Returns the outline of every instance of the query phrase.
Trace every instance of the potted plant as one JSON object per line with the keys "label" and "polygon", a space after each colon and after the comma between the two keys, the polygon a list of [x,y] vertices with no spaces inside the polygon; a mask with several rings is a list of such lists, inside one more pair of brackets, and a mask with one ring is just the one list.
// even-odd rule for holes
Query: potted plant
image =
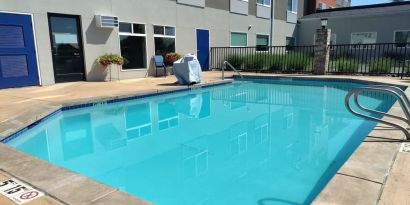
{"label": "potted plant", "polygon": [[175,52],[170,52],[172,53],[167,53],[165,56],[165,62],[169,65],[173,65],[174,62],[181,58],[181,55],[180,54]]}
{"label": "potted plant", "polygon": [[109,71],[110,75],[110,82],[112,79],[112,65],[117,66],[122,66],[124,63],[124,58],[119,54],[104,54],[100,56],[99,56],[97,60],[97,62],[103,66],[104,68],[105,69]]}

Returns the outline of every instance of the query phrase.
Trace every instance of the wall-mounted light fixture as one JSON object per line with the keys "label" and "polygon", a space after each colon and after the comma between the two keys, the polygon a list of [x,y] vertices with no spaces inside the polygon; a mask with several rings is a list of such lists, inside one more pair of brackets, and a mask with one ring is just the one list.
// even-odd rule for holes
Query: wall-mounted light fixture
{"label": "wall-mounted light fixture", "polygon": [[323,19],[319,19],[321,20],[321,24],[322,28],[326,28],[328,25],[328,19],[326,18],[321,18]]}

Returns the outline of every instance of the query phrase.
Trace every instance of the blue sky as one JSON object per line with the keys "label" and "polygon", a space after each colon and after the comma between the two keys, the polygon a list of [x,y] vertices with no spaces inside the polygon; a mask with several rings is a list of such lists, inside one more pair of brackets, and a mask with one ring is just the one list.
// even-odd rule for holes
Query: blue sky
{"label": "blue sky", "polygon": [[392,1],[388,0],[352,0],[352,6],[363,5],[373,4],[384,3],[388,3]]}

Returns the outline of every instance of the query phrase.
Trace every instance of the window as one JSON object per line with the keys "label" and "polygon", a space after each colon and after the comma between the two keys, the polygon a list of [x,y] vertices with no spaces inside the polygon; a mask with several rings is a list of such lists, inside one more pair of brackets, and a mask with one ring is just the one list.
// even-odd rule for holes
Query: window
{"label": "window", "polygon": [[321,3],[321,1],[318,5],[318,9],[321,10],[328,8],[326,7],[328,6],[324,3]]}
{"label": "window", "polygon": [[269,41],[269,35],[265,35],[257,34],[256,37],[256,51],[268,51]]}
{"label": "window", "polygon": [[165,26],[160,26],[154,25],[154,35],[160,35],[172,37],[175,37],[175,27]]}
{"label": "window", "polygon": [[133,24],[133,33],[140,34],[145,34],[145,25],[141,24]]}
{"label": "window", "polygon": [[138,69],[145,68],[147,67],[146,62],[147,64],[146,51],[146,43],[145,24],[128,23],[124,22],[119,22],[119,34],[121,54],[125,60],[124,64],[122,67],[123,70]]}
{"label": "window", "polygon": [[176,32],[175,27],[154,25],[154,33],[155,53],[157,55],[161,55],[165,56],[166,54],[171,52],[175,52],[175,42]]}
{"label": "window", "polygon": [[410,30],[406,30],[408,31],[396,31],[394,35],[394,42],[396,43],[396,47],[410,47]]}
{"label": "window", "polygon": [[169,102],[163,102],[157,104],[158,120],[158,129],[161,130],[165,130],[173,127],[177,127],[179,124],[179,114],[176,110],[174,105],[173,105]]}
{"label": "window", "polygon": [[351,44],[355,44],[352,47],[357,49],[374,48],[374,45],[360,45],[363,44],[375,44],[377,40],[377,32],[359,32],[355,33],[352,33],[351,36]]}
{"label": "window", "polygon": [[288,0],[288,11],[292,12],[297,13],[297,0]]}
{"label": "window", "polygon": [[271,0],[257,0],[257,4],[264,6],[266,6],[270,7],[271,5]]}
{"label": "window", "polygon": [[119,25],[119,32],[130,33],[132,33],[132,25],[133,24],[129,23],[120,22]]}
{"label": "window", "polygon": [[132,139],[151,134],[152,130],[151,112],[151,108],[149,103],[142,103],[144,104],[135,105],[128,107],[124,114],[125,118],[125,124],[127,137],[128,139]]}
{"label": "window", "polygon": [[165,31],[164,33],[164,27],[162,26],[154,26],[154,34],[160,35],[164,35]]}
{"label": "window", "polygon": [[296,45],[295,38],[293,37],[286,37],[286,46],[295,46]]}
{"label": "window", "polygon": [[230,43],[232,47],[248,46],[247,45],[247,34],[245,33],[235,32],[231,32],[231,41]]}

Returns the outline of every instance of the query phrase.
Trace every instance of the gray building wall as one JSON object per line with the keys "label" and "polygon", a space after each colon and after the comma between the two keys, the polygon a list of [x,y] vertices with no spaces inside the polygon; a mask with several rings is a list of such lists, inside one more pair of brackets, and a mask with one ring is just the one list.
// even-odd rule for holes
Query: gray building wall
{"label": "gray building wall", "polygon": [[236,0],[230,0],[230,11],[233,13],[241,14],[246,15],[250,14],[249,13],[249,2],[242,1]]}
{"label": "gray building wall", "polygon": [[177,0],[177,2],[181,4],[192,5],[200,7],[205,7],[205,0]]}
{"label": "gray building wall", "polygon": [[[271,21],[271,8],[256,5],[256,0],[251,0],[247,2],[236,0],[149,0],[72,0],[68,1],[52,0],[22,1],[18,3],[14,0],[0,0],[0,10],[10,12],[28,13],[33,14],[33,18],[36,35],[37,52],[40,75],[42,85],[55,84],[51,50],[48,21],[48,13],[76,15],[80,16],[82,33],[86,81],[98,81],[104,78],[103,68],[96,61],[97,57],[105,53],[120,53],[119,36],[118,28],[112,29],[96,28],[94,17],[97,14],[118,16],[119,20],[125,22],[142,23],[146,25],[147,56],[147,68],[132,70],[113,70],[113,79],[122,79],[141,78],[154,73],[154,67],[151,59],[154,54],[154,48],[153,25],[176,26],[176,51],[182,54],[189,53],[196,53],[196,28],[208,29],[210,33],[210,46],[230,46],[230,31],[243,32],[248,34],[248,46],[256,46],[256,34],[265,34],[271,36],[273,45],[285,45],[286,36],[292,36],[295,32],[295,24],[286,23],[286,18],[282,18],[287,9],[287,0],[272,0],[272,6],[276,17]],[[299,6],[302,10],[297,15],[303,14],[303,0],[299,0]],[[272,32],[272,22],[275,28]]]}
{"label": "gray building wall", "polygon": [[271,18],[271,8],[269,7],[258,5],[254,4],[256,5],[256,16],[259,17],[269,19]]}
{"label": "gray building wall", "polygon": [[278,46],[282,46],[286,45],[286,37],[294,37],[297,39],[296,31],[297,27],[297,18],[303,16],[305,13],[305,0],[298,0],[298,5],[297,13],[292,13],[288,11],[288,0],[275,0],[274,7],[274,17],[273,38],[272,45]]}
{"label": "gray building wall", "polygon": [[[410,24],[408,19],[410,19],[410,13],[401,13],[380,15],[356,16],[332,18],[328,18],[328,27],[332,30],[332,34],[336,34],[336,44],[351,44],[351,33],[356,32],[377,32],[377,43],[394,43],[394,31],[401,30],[410,30]],[[316,18],[317,19],[301,19],[298,25],[298,36],[297,41],[299,45],[312,45],[314,41],[314,34],[319,27],[320,29],[320,19]]]}

